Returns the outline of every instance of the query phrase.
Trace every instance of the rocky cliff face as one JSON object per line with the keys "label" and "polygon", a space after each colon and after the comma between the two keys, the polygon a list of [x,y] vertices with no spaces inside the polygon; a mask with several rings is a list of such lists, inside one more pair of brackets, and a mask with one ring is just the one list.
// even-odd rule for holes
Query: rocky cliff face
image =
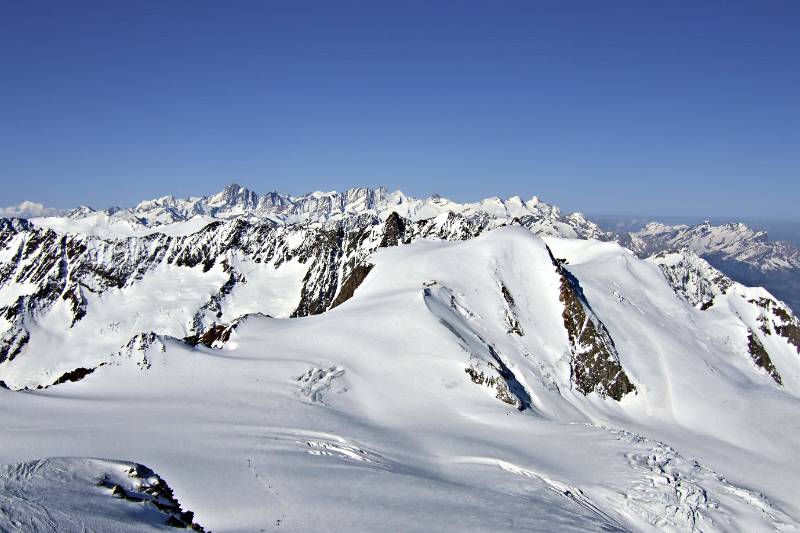
{"label": "rocky cliff face", "polygon": [[555,266],[560,277],[560,300],[564,307],[563,316],[564,325],[569,337],[571,352],[571,359],[570,363],[572,382],[584,396],[594,391],[602,397],[609,396],[619,401],[624,395],[635,391],[635,387],[620,365],[619,356],[613,340],[602,321],[596,316],[588,302],[578,280],[551,254]]}
{"label": "rocky cliff face", "polygon": [[580,213],[562,214],[559,208],[535,198],[525,201],[516,196],[506,199],[490,198],[470,203],[460,203],[435,195],[422,199],[410,197],[399,191],[390,192],[383,188],[354,188],[341,192],[315,192],[297,196],[271,192],[260,194],[233,183],[217,194],[181,199],[170,196],[145,201],[132,208],[112,208],[97,210],[87,207],[76,208],[63,217],[56,212],[41,212],[34,221],[38,227],[53,229],[60,233],[90,234],[109,239],[147,235],[159,232],[171,235],[190,235],[210,222],[240,219],[251,222],[269,222],[280,224],[341,222],[347,229],[364,217],[384,220],[393,212],[412,222],[453,214],[468,219],[472,225],[482,227],[518,223],[541,235],[616,240],[644,258],[659,252],[674,252],[687,247],[733,279],[748,286],[763,286],[794,308],[800,308],[800,250],[790,243],[770,240],[765,232],[754,230],[741,223],[716,226],[706,223],[690,226],[669,226],[654,222],[637,232],[615,235],[605,232]]}
{"label": "rocky cliff face", "polygon": [[650,259],[658,264],[665,276],[676,291],[680,295],[695,307],[708,308],[713,304],[714,297],[724,293],[733,286],[734,282],[692,251],[685,249],[675,253],[659,252]]}
{"label": "rocky cliff face", "polygon": [[743,333],[737,341],[741,350],[747,352],[755,365],[765,370],[780,385],[783,380],[775,362],[783,359],[792,359],[800,354],[800,322],[787,305],[781,302],[764,289],[747,287],[730,279],[691,250],[685,249],[675,253],[658,253],[649,259],[659,266],[674,290],[690,304],[713,315],[715,311],[724,312],[731,311]]}
{"label": "rocky cliff face", "polygon": [[[5,475],[0,474],[0,528],[114,530],[174,527],[255,530],[269,524],[288,530],[408,528],[408,513],[383,514],[397,505],[398,487],[425,524],[464,530],[492,529],[512,515],[519,530],[697,530],[771,530],[794,527],[798,513],[797,432],[788,431],[800,397],[800,321],[770,291],[740,285],[692,251],[662,252],[644,261],[616,243],[563,237],[591,237],[591,225],[578,215],[561,216],[556,209],[533,201],[488,199],[468,207],[437,197],[418,202],[383,191],[309,195],[303,202],[277,194],[257,195],[238,187],[193,204],[167,197],[130,210],[81,211],[58,221],[0,220],[0,387]],[[89,460],[22,462],[20,458],[59,455],[133,458],[164,472],[176,490],[174,496],[157,474],[136,463]],[[335,489],[360,485],[359,510],[347,511],[355,496]],[[381,510],[364,526],[364,506]],[[114,235],[118,223],[136,231]]]}
{"label": "rocky cliff face", "polygon": [[800,250],[790,243],[782,241],[770,241],[766,232],[754,230],[744,224],[736,223],[714,226],[707,222],[693,226],[669,226],[658,223],[650,223],[640,231],[620,236],[619,241],[643,258],[661,252],[677,252],[685,249],[690,250],[733,279],[748,286],[763,286],[795,309],[800,308]]}
{"label": "rocky cliff face", "polygon": [[[268,298],[286,299],[275,316],[300,317],[320,314],[349,300],[371,272],[373,255],[381,248],[400,246],[421,239],[456,241],[467,240],[504,225],[522,226],[539,235],[608,238],[579,213],[563,217],[557,208],[533,201],[489,199],[477,204],[457,204],[435,196],[423,201],[378,189],[351,189],[342,194],[315,193],[296,198],[275,194],[259,195],[235,185],[216,195],[188,200],[165,198],[142,203],[133,210],[108,210],[104,216],[128,220],[134,215],[141,225],[163,228],[193,216],[212,217],[191,233],[159,231],[124,238],[65,232],[34,220],[0,219],[0,365],[15,361],[31,342],[57,335],[87,335],[84,317],[116,294],[136,294],[149,278],[162,279],[155,289],[171,295],[173,281],[189,276],[206,286],[192,301],[172,308],[168,302],[153,310],[160,320],[155,326],[141,317],[141,312],[104,322],[96,334],[108,337],[108,354],[125,351],[140,335],[162,334],[209,346],[225,341],[241,317],[249,313],[275,314]],[[741,348],[779,383],[781,362],[775,355],[786,344],[800,350],[800,325],[790,309],[770,294],[750,291],[720,272],[691,250],[676,253],[659,252],[653,258],[677,293],[695,307],[708,310],[723,297],[736,300],[735,312],[742,318]],[[612,337],[583,294],[580,283],[562,262],[552,260],[561,281],[559,297],[564,308],[563,321],[571,346],[571,370],[574,385],[583,394],[598,393],[618,400],[636,388],[622,368]],[[651,225],[648,234],[662,237],[630,241],[639,254],[689,241],[697,245],[698,237],[684,231],[667,234]],[[505,322],[508,333],[525,336],[513,296],[503,284],[497,289],[505,302]],[[61,368],[29,385],[50,384],[77,367]],[[733,239],[707,238],[706,246],[724,241],[741,256],[746,248]],[[497,383],[506,383],[500,355],[494,369]],[[70,215],[74,221],[97,215],[90,210],[78,210]],[[251,301],[244,308],[235,303],[245,294]],[[750,253],[748,261],[766,257]],[[730,231],[746,231],[737,225]]]}
{"label": "rocky cliff face", "polygon": [[[214,221],[191,235],[170,235],[159,233],[120,239],[57,232],[20,219],[5,220],[0,228],[0,287],[4,290],[0,308],[7,325],[0,340],[0,364],[19,358],[32,338],[46,335],[39,327],[45,322],[67,334],[79,326],[89,310],[108,293],[138,289],[143,279],[168,269],[173,277],[185,271],[200,276],[219,276],[203,304],[170,319],[179,322],[188,343],[212,346],[229,338],[239,317],[224,314],[228,301],[262,271],[281,271],[291,264],[302,272],[295,306],[288,316],[299,317],[320,314],[350,299],[372,269],[371,256],[379,249],[407,244],[418,239],[467,240],[507,223],[503,220],[484,214],[445,213],[428,219],[412,220],[393,212],[382,220],[377,214],[363,213],[324,223],[290,224],[240,218]],[[564,275],[566,303],[578,303],[565,312],[565,326],[573,337],[576,384],[582,393],[596,392],[618,399],[634,388],[619,367],[610,337],[580,294],[578,284],[561,265],[554,265]],[[136,330],[136,320],[130,319],[130,324],[109,324],[119,339],[115,357],[145,345],[140,358],[148,365],[146,353],[158,333]],[[520,400],[512,374],[498,355],[488,360],[496,369],[492,386],[505,387],[505,396],[522,409],[528,400]],[[245,192],[230,193],[213,200],[218,204],[256,205],[262,201]],[[508,290],[503,286],[510,331],[518,335],[525,335],[516,317],[516,307]],[[530,217],[511,219],[508,223],[534,229],[539,222]],[[55,374],[38,382],[45,385],[58,381]],[[74,372],[72,368],[59,370],[58,375]]]}

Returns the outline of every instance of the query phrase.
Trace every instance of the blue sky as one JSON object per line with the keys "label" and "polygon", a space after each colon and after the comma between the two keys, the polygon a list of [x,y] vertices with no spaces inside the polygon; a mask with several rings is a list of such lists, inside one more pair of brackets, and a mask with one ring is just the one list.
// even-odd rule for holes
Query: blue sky
{"label": "blue sky", "polygon": [[800,1],[736,2],[574,1],[386,2],[220,1],[0,2],[0,206],[33,200],[57,207],[130,205],[141,199],[170,194],[182,196],[212,193],[234,180],[258,191],[276,190],[293,193],[381,184],[423,197],[434,192],[463,201],[489,196],[537,195],[566,209],[597,213],[800,218]]}

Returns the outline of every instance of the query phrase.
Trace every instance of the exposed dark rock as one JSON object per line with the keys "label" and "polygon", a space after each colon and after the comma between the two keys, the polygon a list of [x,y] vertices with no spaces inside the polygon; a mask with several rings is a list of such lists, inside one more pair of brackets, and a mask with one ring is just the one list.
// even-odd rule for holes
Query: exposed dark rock
{"label": "exposed dark rock", "polygon": [[507,308],[505,317],[506,322],[509,326],[509,333],[513,333],[523,337],[524,333],[518,319],[516,305],[514,300],[510,292],[504,284],[501,284],[501,291],[507,304]]}
{"label": "exposed dark rock", "polygon": [[65,373],[58,378],[52,385],[57,385],[69,382],[76,382],[93,373],[97,368],[86,368],[80,367],[76,369]]}
{"label": "exposed dark rock", "polygon": [[[26,219],[12,217],[8,218],[0,218],[0,238],[6,238],[4,237],[7,233],[12,235],[21,231],[26,231],[33,228],[33,224]],[[0,244],[2,244],[3,240],[0,240]]]}
{"label": "exposed dark rock", "polygon": [[714,298],[718,295],[726,293],[734,284],[732,280],[712,267],[704,260],[689,250],[682,250],[677,253],[660,252],[650,258],[657,264],[665,278],[676,294],[693,306],[702,310],[708,310],[713,304]]}
{"label": "exposed dark rock", "polygon": [[348,277],[342,285],[337,295],[329,307],[333,308],[343,303],[352,297],[355,291],[361,284],[373,267],[375,265],[369,264],[360,264],[353,269]]}
{"label": "exposed dark rock", "polygon": [[183,511],[170,486],[152,470],[140,464],[134,464],[127,472],[128,477],[135,480],[135,489],[127,490],[117,483],[112,482],[107,475],[97,481],[97,486],[109,489],[114,497],[127,501],[152,507],[165,515],[165,525],[176,528],[189,529],[199,532],[206,531],[200,524],[194,522],[194,513],[190,511]]}
{"label": "exposed dark rock", "polygon": [[231,335],[236,328],[236,324],[221,324],[217,325],[214,325],[202,333],[184,338],[187,343],[194,346],[201,344],[211,348],[218,342],[223,344],[229,340]]}
{"label": "exposed dark rock", "polygon": [[507,404],[514,406],[519,410],[524,410],[524,408],[518,400],[510,392],[505,380],[498,376],[487,376],[481,371],[473,367],[468,367],[464,369],[473,383],[495,389],[496,393],[496,398]]}
{"label": "exposed dark rock", "polygon": [[795,347],[798,354],[800,354],[800,319],[794,316],[790,310],[780,303],[772,299],[762,297],[747,301],[760,307],[763,311],[758,317],[761,331],[766,334],[770,334],[774,329],[774,333],[782,337],[790,344]]}
{"label": "exposed dark rock", "polygon": [[198,332],[202,332],[205,328],[205,319],[209,313],[213,318],[214,324],[217,319],[222,318],[222,303],[225,297],[231,293],[237,284],[241,284],[246,283],[246,279],[243,275],[239,273],[225,261],[223,261],[224,269],[229,275],[225,283],[221,286],[219,290],[210,297],[208,302],[199,308],[193,318],[193,331]]}
{"label": "exposed dark rock", "polygon": [[761,342],[753,331],[749,330],[748,333],[748,350],[751,355],[753,362],[758,366],[764,369],[778,384],[782,384],[782,379],[776,368],[774,366],[768,353]]}
{"label": "exposed dark rock", "polygon": [[[304,316],[318,314],[330,308],[336,296],[342,293],[342,284],[360,275],[353,270],[366,263],[377,248],[408,242],[419,237],[452,240],[471,239],[492,226],[490,217],[477,215],[467,216],[450,213],[444,221],[439,217],[412,223],[394,212],[383,222],[374,214],[365,213],[318,226],[301,224],[281,225],[266,221],[255,223],[240,219],[212,222],[191,235],[173,236],[157,233],[141,237],[106,239],[90,235],[59,234],[52,230],[38,228],[24,220],[4,219],[0,226],[0,250],[6,251],[8,259],[0,265],[0,286],[9,283],[30,283],[38,287],[35,293],[23,296],[12,305],[6,304],[0,311],[13,325],[0,338],[0,362],[9,360],[21,353],[29,338],[28,324],[34,323],[60,299],[69,303],[73,326],[87,314],[88,296],[133,285],[149,272],[163,264],[184,268],[211,269],[233,251],[257,263],[273,262],[275,268],[293,259],[309,266],[303,285],[298,306],[291,316]],[[243,280],[232,278],[198,313],[193,327],[198,334],[219,316],[220,304],[233,284]],[[299,234],[302,244],[296,245]]]}
{"label": "exposed dark rock", "polygon": [[69,302],[72,313],[72,320],[69,327],[72,327],[86,315],[87,301],[79,284],[73,285],[63,293],[62,299]]}
{"label": "exposed dark rock", "polygon": [[114,355],[120,358],[139,359],[136,363],[141,370],[146,370],[151,368],[151,355],[158,352],[165,353],[167,346],[164,341],[171,337],[164,337],[152,331],[139,333],[130,338],[128,342]]}
{"label": "exposed dark rock", "polygon": [[66,372],[50,384],[48,385],[38,385],[35,389],[43,389],[62,384],[72,382],[77,382],[83,379],[87,376],[91,374],[100,367],[105,366],[105,363],[100,363],[96,368],[88,368],[80,367],[70,371]]}
{"label": "exposed dark rock", "polygon": [[498,375],[488,375],[480,368],[482,364],[475,362],[465,370],[472,382],[479,385],[494,389],[496,398],[507,404],[514,406],[520,411],[530,409],[532,404],[530,395],[519,382],[516,377],[498,357],[498,364],[488,363],[484,363],[488,366],[487,371],[490,369]]}
{"label": "exposed dark rock", "polygon": [[[0,338],[0,364],[19,355],[29,339],[28,324],[35,322],[59,300],[67,302],[72,314],[71,327],[87,314],[87,293],[97,294],[131,285],[139,280],[148,272],[164,263],[190,268],[199,266],[205,270],[211,269],[218,259],[234,249],[256,261],[269,260],[277,253],[286,253],[286,241],[277,236],[275,225],[271,223],[251,223],[240,221],[211,223],[193,235],[173,237],[157,233],[142,237],[122,239],[106,239],[85,235],[60,235],[53,231],[40,229],[27,222],[4,219],[0,227],[0,250],[14,246],[0,268],[0,286],[9,283],[26,283],[38,286],[34,293],[19,297],[14,304],[0,308],[0,312],[12,325]],[[240,279],[233,276],[234,280],[222,287],[219,295],[208,304],[210,313],[218,313],[219,302]]]}
{"label": "exposed dark rock", "polygon": [[397,246],[399,243],[404,242],[405,237],[406,223],[404,219],[396,212],[393,211],[387,218],[384,224],[384,234],[379,246],[382,247],[388,247]]}
{"label": "exposed dark rock", "polygon": [[521,410],[519,402],[517,402],[515,398],[511,396],[508,390],[508,387],[504,380],[496,376],[487,376],[481,371],[473,367],[465,367],[465,372],[469,375],[472,382],[478,385],[496,389],[496,397],[503,402],[516,407]]}
{"label": "exposed dark rock", "polygon": [[232,335],[241,324],[250,318],[255,316],[267,318],[273,318],[268,315],[260,313],[254,313],[241,316],[229,323],[225,324],[214,324],[204,331],[181,339],[191,346],[203,345],[210,348],[221,348],[225,343],[229,341]]}
{"label": "exposed dark rock", "polygon": [[292,317],[299,317],[319,314],[329,309],[335,295],[339,281],[339,263],[343,254],[344,230],[339,226],[333,229],[320,230],[311,235],[304,253],[300,258],[301,262],[313,257],[312,263],[304,278],[301,291],[300,302],[296,310],[292,313]]}
{"label": "exposed dark rock", "polygon": [[592,392],[598,393],[601,397],[608,396],[618,401],[626,394],[636,390],[621,366],[615,345],[605,326],[594,314],[577,279],[553,258],[553,263],[561,277],[560,300],[564,305],[563,318],[570,342],[572,354],[571,365],[572,381],[582,394],[587,395]]}
{"label": "exposed dark rock", "polygon": [[794,345],[799,355],[800,353],[800,326],[794,323],[776,326],[776,330],[778,334],[784,337],[790,344]]}
{"label": "exposed dark rock", "polygon": [[505,300],[510,307],[515,307],[515,302],[509,291],[505,285],[501,285],[501,291]]}
{"label": "exposed dark rock", "polygon": [[[492,344],[486,341],[480,334],[468,327],[457,327],[460,317],[475,315],[461,303],[457,302],[456,297],[450,289],[433,281],[423,283],[422,295],[427,307],[444,327],[457,338],[461,347],[470,357],[470,365],[464,369],[474,383],[493,389],[496,397],[503,402],[514,406],[521,411],[531,408],[533,398],[519,381]],[[442,302],[448,306],[444,309],[441,306]]]}
{"label": "exposed dark rock", "polygon": [[487,348],[497,364],[496,370],[504,380],[505,387],[501,386],[497,383],[497,397],[506,403],[514,405],[521,411],[531,408],[532,400],[528,392],[518,380],[513,372],[508,367],[492,345],[487,345]]}
{"label": "exposed dark rock", "polygon": [[30,340],[30,334],[24,327],[20,325],[21,319],[12,324],[14,325],[0,337],[0,363],[13,360],[20,353]]}

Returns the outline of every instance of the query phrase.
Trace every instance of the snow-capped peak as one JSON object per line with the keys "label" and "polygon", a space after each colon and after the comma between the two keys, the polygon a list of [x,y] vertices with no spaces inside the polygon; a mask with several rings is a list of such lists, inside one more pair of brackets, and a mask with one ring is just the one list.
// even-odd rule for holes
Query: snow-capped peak
{"label": "snow-capped peak", "polygon": [[233,182],[217,194],[178,200],[171,195],[141,202],[132,208],[116,208],[97,211],[90,208],[80,208],[69,212],[68,219],[54,218],[36,218],[34,223],[61,232],[94,234],[107,238],[127,237],[162,232],[173,234],[188,234],[216,219],[224,220],[240,217],[286,224],[299,223],[325,223],[365,215],[384,221],[392,211],[411,221],[428,219],[452,212],[468,218],[491,219],[504,223],[516,218],[541,233],[571,237],[609,238],[594,224],[579,213],[564,217],[556,206],[542,202],[535,196],[525,203],[519,195],[504,199],[496,196],[471,203],[461,203],[435,194],[423,199],[411,197],[399,190],[391,192],[381,186],[374,188],[350,188],[343,192],[329,191],[317,191],[301,195],[290,195],[272,191],[262,195]]}

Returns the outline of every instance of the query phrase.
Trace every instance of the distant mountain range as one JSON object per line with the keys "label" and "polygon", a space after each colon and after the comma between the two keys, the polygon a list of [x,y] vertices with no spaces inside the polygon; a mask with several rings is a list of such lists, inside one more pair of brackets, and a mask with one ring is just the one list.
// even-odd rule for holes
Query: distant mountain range
{"label": "distant mountain range", "polygon": [[642,230],[621,235],[616,239],[643,258],[661,252],[674,252],[686,249],[695,253],[732,278],[746,285],[765,287],[795,309],[800,309],[800,249],[788,241],[770,241],[765,231],[756,231],[741,223],[733,223],[717,226],[706,222],[691,226],[686,225],[670,226],[657,223],[649,223]]}
{"label": "distant mountain range", "polygon": [[286,195],[275,192],[259,194],[233,183],[219,193],[207,196],[179,199],[170,196],[144,201],[132,208],[116,207],[98,210],[83,206],[63,213],[57,217],[31,217],[37,225],[59,231],[89,234],[112,238],[149,234],[157,231],[172,234],[190,233],[215,220],[227,220],[235,218],[280,224],[321,223],[345,220],[362,215],[385,219],[392,211],[414,222],[452,212],[479,222],[488,220],[509,221],[517,218],[525,225],[543,233],[585,238],[604,238],[604,232],[580,214],[562,215],[559,209],[534,197],[526,201],[516,197],[506,199],[490,198],[474,203],[458,203],[435,195],[425,199],[412,198],[399,191],[390,192],[383,188],[355,188],[342,192],[315,192],[299,196]]}
{"label": "distant mountain range", "polygon": [[218,194],[181,200],[168,197],[101,211],[83,207],[57,216],[0,218],[0,530],[111,531],[163,531],[167,526],[218,531],[286,530],[291,531],[797,531],[800,527],[798,408],[800,404],[800,321],[782,295],[740,282],[744,275],[792,276],[800,266],[797,249],[741,224],[680,226],[651,224],[636,232],[609,233],[580,213],[566,214],[539,199],[495,198],[462,204],[436,196],[418,199],[380,188],[300,195],[260,194],[233,184]]}
{"label": "distant mountain range", "polygon": [[643,258],[664,251],[673,252],[688,248],[737,281],[750,286],[764,286],[795,309],[800,308],[800,248],[791,242],[770,240],[765,231],[753,229],[743,223],[676,225],[649,223],[634,231],[614,231],[604,219],[606,230],[581,213],[563,214],[559,208],[534,197],[526,201],[517,196],[506,199],[494,197],[471,203],[458,203],[436,195],[423,199],[410,197],[399,191],[390,192],[383,188],[355,188],[342,192],[317,192],[296,196],[272,192],[260,194],[237,184],[231,184],[218,194],[182,199],[170,196],[144,201],[132,208],[117,207],[99,210],[81,207],[53,216],[52,210],[30,202],[9,212],[29,215],[35,225],[61,232],[96,235],[107,239],[147,235],[158,232],[175,236],[189,234],[216,220],[240,219],[281,224],[309,224],[351,220],[361,216],[384,219],[392,212],[413,221],[431,218],[447,213],[456,214],[479,226],[516,222],[538,234],[617,241]]}

